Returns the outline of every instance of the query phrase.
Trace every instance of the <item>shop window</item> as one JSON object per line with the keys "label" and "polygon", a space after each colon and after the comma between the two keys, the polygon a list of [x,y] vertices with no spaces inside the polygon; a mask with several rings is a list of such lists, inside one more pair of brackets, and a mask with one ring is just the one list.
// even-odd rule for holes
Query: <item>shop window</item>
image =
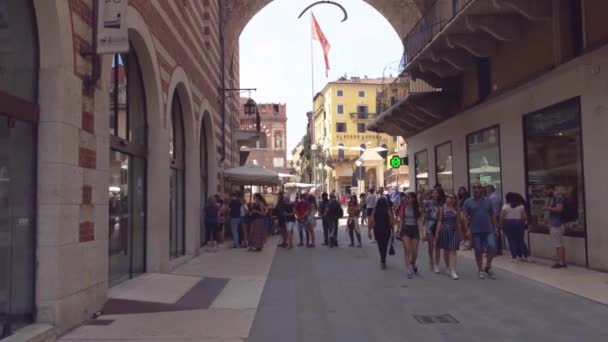
{"label": "shop window", "polygon": [[501,168],[499,127],[495,126],[476,132],[472,133],[467,136],[467,156],[469,188],[476,183],[480,183],[483,185],[494,185],[498,193],[502,194]]}
{"label": "shop window", "polygon": [[172,100],[170,126],[170,155],[171,159],[170,176],[170,257],[174,259],[185,254],[185,147],[183,117],[182,104],[176,90]]}
{"label": "shop window", "polygon": [[449,194],[454,192],[453,182],[452,161],[452,145],[450,141],[435,147],[435,154],[436,176],[437,183],[440,184],[446,193]]}
{"label": "shop window", "polygon": [[428,167],[428,154],[427,150],[422,150],[424,151],[417,152],[414,157],[415,161],[415,184],[416,188],[415,189],[418,194],[422,194],[429,190]]}
{"label": "shop window", "polygon": [[546,217],[543,208],[549,200],[543,195],[543,190],[546,185],[555,185],[556,193],[565,199],[564,211],[563,215],[565,222],[566,234],[571,236],[584,237],[585,233],[584,181],[583,176],[581,122],[580,99],[576,98],[527,115],[523,119],[524,123],[527,193],[530,209],[530,231],[540,233],[549,233]]}

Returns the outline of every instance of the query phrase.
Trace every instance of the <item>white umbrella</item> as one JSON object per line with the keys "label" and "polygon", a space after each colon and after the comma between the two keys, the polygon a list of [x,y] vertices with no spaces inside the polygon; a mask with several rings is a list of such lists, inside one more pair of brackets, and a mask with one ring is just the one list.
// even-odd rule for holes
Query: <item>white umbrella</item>
{"label": "white umbrella", "polygon": [[228,180],[234,184],[245,185],[281,185],[281,180],[277,172],[254,165],[245,165],[240,167],[230,169],[225,171],[224,174]]}

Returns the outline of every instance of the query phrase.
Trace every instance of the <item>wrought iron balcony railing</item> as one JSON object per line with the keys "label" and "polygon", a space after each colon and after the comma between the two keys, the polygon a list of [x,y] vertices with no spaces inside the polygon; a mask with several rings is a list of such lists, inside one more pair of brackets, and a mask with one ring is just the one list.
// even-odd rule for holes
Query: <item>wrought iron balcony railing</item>
{"label": "wrought iron balcony railing", "polygon": [[443,29],[450,22],[469,4],[478,0],[436,0],[426,11],[404,39],[404,62],[406,66],[409,62],[425,48]]}
{"label": "wrought iron balcony railing", "polygon": [[254,132],[261,133],[261,118],[258,112],[254,115],[248,115],[240,112],[238,116],[239,128],[241,131]]}
{"label": "wrought iron balcony railing", "polygon": [[359,112],[353,112],[355,113],[350,113],[350,118],[353,119],[363,120],[374,119],[376,118],[378,114],[377,113]]}

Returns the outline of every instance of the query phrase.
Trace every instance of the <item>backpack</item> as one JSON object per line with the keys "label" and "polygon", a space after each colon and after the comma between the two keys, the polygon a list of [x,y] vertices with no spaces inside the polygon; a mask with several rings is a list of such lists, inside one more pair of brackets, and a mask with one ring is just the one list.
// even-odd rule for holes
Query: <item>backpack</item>
{"label": "backpack", "polygon": [[564,198],[563,203],[563,208],[560,214],[563,223],[573,222],[578,220],[578,206],[576,202],[571,200],[567,198]]}

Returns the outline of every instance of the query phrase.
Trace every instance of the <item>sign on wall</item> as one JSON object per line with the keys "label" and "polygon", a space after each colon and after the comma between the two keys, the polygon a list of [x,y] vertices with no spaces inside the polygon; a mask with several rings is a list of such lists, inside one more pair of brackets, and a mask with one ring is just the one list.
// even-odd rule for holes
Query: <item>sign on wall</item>
{"label": "sign on wall", "polygon": [[127,52],[129,48],[127,17],[127,0],[97,0],[97,41],[96,54],[110,54],[123,52]]}

